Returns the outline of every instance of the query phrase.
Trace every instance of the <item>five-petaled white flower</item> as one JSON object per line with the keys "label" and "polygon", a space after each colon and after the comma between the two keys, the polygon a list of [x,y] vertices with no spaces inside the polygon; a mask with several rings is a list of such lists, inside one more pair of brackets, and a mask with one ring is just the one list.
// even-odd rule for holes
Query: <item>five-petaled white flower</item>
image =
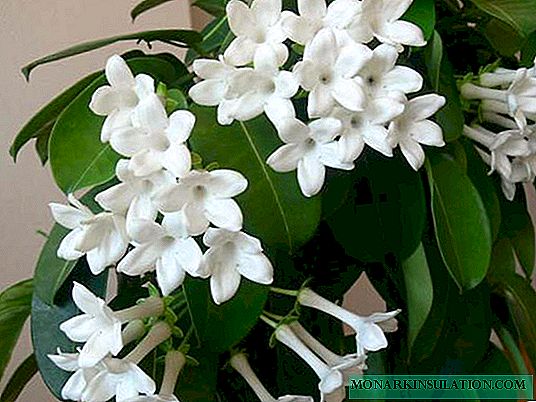
{"label": "five-petaled white flower", "polygon": [[360,10],[360,2],[353,0],[336,0],[327,5],[325,0],[297,0],[299,15],[289,11],[283,11],[281,22],[284,30],[290,39],[295,42],[302,45],[306,45],[313,39],[317,32],[324,28],[329,28],[333,30],[337,36],[341,36],[342,41],[346,40],[346,32],[344,31],[355,17]]}
{"label": "five-petaled white flower", "polygon": [[396,46],[399,51],[403,50],[403,45],[416,46],[418,47],[426,45],[422,30],[414,24],[400,19],[412,4],[413,0],[362,0],[360,12],[351,24],[348,30],[351,37],[358,42],[367,43],[371,41],[374,37],[383,43]]}
{"label": "five-petaled white flower", "polygon": [[294,71],[301,85],[305,90],[310,91],[308,98],[308,112],[310,117],[325,117],[331,112],[335,105],[339,104],[348,109],[354,111],[363,110],[366,100],[365,92],[359,80],[353,78],[372,56],[372,51],[364,45],[353,43],[338,47],[335,35],[330,29],[322,29],[306,47],[304,54],[304,60],[296,64]]}
{"label": "five-petaled white flower", "polygon": [[130,157],[129,166],[136,176],[146,176],[154,173],[164,168],[179,178],[188,172],[191,166],[191,158],[190,153],[185,143],[189,137],[195,123],[195,117],[191,112],[183,110],[176,111],[168,118],[164,107],[157,94],[152,94],[141,101],[134,111],[132,117],[134,125],[115,130],[111,135],[110,142],[112,148],[122,155]]}
{"label": "five-petaled white flower", "polygon": [[267,159],[267,163],[276,171],[283,172],[297,171],[298,182],[304,195],[308,197],[316,195],[322,187],[325,179],[325,166],[349,170],[353,168],[353,164],[343,161],[339,154],[335,138],[340,134],[341,124],[337,119],[329,118],[324,118],[311,122],[308,126],[296,119],[290,119],[280,124],[278,131],[280,137],[286,144],[279,148]]}
{"label": "five-petaled white flower", "polygon": [[188,234],[182,211],[177,213],[166,214],[161,225],[151,220],[139,219],[133,219],[129,228],[132,238],[136,244],[135,248],[126,255],[118,265],[118,271],[134,276],[139,276],[156,269],[156,277],[158,284],[164,295],[168,295],[180,286],[183,282],[187,273],[193,276],[200,276],[199,269],[202,256],[202,252],[197,242]]}
{"label": "five-petaled white flower", "polygon": [[103,272],[105,268],[117,262],[127,250],[128,240],[126,233],[124,217],[110,212],[104,212],[94,215],[91,210],[77,200],[71,193],[68,197],[70,205],[66,205],[54,203],[49,204],[54,219],[61,225],[72,230],[63,239],[57,251],[58,256],[66,260],[76,260],[86,254],[88,263],[91,270],[96,275]]}
{"label": "five-petaled white flower", "polygon": [[284,64],[288,57],[288,49],[283,43],[286,39],[286,35],[283,30],[280,23],[282,4],[282,0],[254,0],[249,8],[245,2],[238,0],[232,0],[227,3],[226,10],[230,29],[236,36],[224,53],[224,57],[227,62],[236,66],[243,66],[253,61],[257,52],[269,52],[274,54],[278,65]]}
{"label": "five-petaled white flower", "polygon": [[414,170],[418,170],[424,163],[425,157],[421,144],[438,147],[444,146],[445,144],[441,127],[434,122],[428,119],[440,109],[446,102],[444,97],[434,94],[429,94],[414,98],[407,102],[403,113],[392,122],[389,127],[389,138],[393,147],[399,146],[403,154],[408,162]]}
{"label": "five-petaled white flower", "polygon": [[188,230],[191,235],[200,235],[206,231],[210,223],[222,228],[234,231],[240,230],[243,222],[243,217],[239,206],[232,198],[246,190],[248,183],[245,177],[237,171],[219,169],[212,171],[192,170],[175,185],[162,190],[159,195],[160,209],[164,212],[174,212],[182,210]]}
{"label": "five-petaled white flower", "polygon": [[209,228],[203,238],[204,244],[209,248],[204,255],[201,270],[205,276],[210,276],[210,284],[212,296],[216,304],[220,304],[232,298],[240,287],[241,275],[254,282],[267,285],[273,282],[273,268],[270,261],[263,252],[261,241],[243,232],[234,232],[223,229]]}
{"label": "five-petaled white flower", "polygon": [[154,92],[154,81],[150,76],[143,74],[134,77],[125,61],[119,55],[114,55],[108,59],[105,71],[109,86],[103,86],[97,89],[93,95],[90,105],[91,110],[98,115],[107,116],[101,132],[101,141],[108,142],[112,133],[115,129],[131,125],[131,113],[133,109],[138,103],[140,99]]}

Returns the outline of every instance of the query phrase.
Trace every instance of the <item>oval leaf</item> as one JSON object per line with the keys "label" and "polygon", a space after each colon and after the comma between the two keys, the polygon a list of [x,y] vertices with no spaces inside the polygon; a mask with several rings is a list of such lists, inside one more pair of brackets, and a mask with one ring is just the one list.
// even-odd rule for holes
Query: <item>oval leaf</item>
{"label": "oval leaf", "polygon": [[430,184],[435,233],[443,259],[452,277],[462,291],[473,288],[483,280],[487,272],[490,260],[492,243],[490,225],[485,207],[479,194],[468,177],[463,171],[458,164],[443,154],[430,155],[427,171]]}
{"label": "oval leaf", "polygon": [[27,280],[18,283],[4,290],[0,294],[0,378],[1,378],[10,360],[14,348],[17,342],[23,327],[30,313],[31,301],[33,289],[32,280]]}
{"label": "oval leaf", "polygon": [[536,30],[536,2],[533,0],[469,0],[479,8],[485,12],[505,22],[514,28],[521,34],[525,36]]}
{"label": "oval leaf", "polygon": [[[61,113],[52,131],[50,142],[50,161],[53,174],[57,184],[65,193],[69,193],[106,182],[115,176],[115,165],[120,156],[111,149],[110,145],[101,143],[100,138],[100,132],[104,119],[92,113],[88,106],[94,91],[106,82],[105,76],[101,76],[77,96],[75,100]],[[176,79],[174,66],[168,61],[155,57],[144,57],[128,60],[128,64],[135,73],[143,72],[151,75],[158,80],[168,83]]]}
{"label": "oval leaf", "polygon": [[216,109],[194,106],[192,110],[198,119],[190,140],[193,150],[201,156],[205,165],[216,162],[220,168],[227,168],[239,171],[248,179],[249,187],[238,199],[244,213],[244,225],[247,232],[259,238],[268,249],[277,248],[292,252],[309,240],[314,233],[320,220],[321,206],[320,197],[306,198],[300,193],[295,175],[291,173],[283,174],[274,172],[265,162],[268,157],[281,143],[273,127],[266,118],[262,117],[244,123],[236,122],[229,126],[221,126],[216,122]]}

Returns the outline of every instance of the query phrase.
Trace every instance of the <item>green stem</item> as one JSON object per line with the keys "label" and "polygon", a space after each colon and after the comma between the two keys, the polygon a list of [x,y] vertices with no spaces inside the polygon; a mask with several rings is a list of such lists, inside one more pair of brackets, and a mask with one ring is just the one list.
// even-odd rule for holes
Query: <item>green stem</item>
{"label": "green stem", "polygon": [[270,318],[280,321],[284,319],[286,317],[273,313],[269,312],[265,310],[263,310],[263,314]]}
{"label": "green stem", "polygon": [[274,329],[278,327],[278,324],[274,321],[273,321],[269,318],[264,315],[261,315],[260,318],[263,321]]}
{"label": "green stem", "polygon": [[284,289],[276,287],[270,287],[270,291],[271,291],[275,293],[289,296],[296,297],[299,295],[299,290],[294,290]]}

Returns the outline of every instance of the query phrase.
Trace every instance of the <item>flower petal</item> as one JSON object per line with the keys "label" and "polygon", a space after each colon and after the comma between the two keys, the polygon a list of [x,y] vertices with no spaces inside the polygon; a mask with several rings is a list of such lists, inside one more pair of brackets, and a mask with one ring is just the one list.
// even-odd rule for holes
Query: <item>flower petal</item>
{"label": "flower petal", "polygon": [[205,212],[207,219],[216,226],[229,230],[234,231],[240,230],[243,222],[243,218],[241,210],[236,201],[229,199],[223,199],[211,198],[206,200],[204,204]]}
{"label": "flower petal", "polygon": [[307,197],[311,197],[317,194],[322,188],[325,178],[325,166],[314,156],[306,156],[299,161],[297,169],[298,173],[298,182],[303,194]]}
{"label": "flower petal", "polygon": [[239,172],[226,169],[218,169],[210,172],[208,186],[211,194],[219,198],[229,198],[237,196],[246,190],[248,186],[248,180]]}

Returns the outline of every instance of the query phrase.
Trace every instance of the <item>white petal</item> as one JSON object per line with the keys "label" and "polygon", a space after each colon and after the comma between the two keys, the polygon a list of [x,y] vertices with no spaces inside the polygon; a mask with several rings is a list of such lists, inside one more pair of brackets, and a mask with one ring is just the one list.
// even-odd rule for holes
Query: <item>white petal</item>
{"label": "white petal", "polygon": [[84,253],[79,251],[78,247],[84,235],[84,230],[77,228],[72,231],[65,236],[61,242],[58,248],[57,253],[58,257],[69,261],[78,259],[84,255]]}
{"label": "white petal", "polygon": [[254,0],[251,6],[251,10],[256,17],[257,21],[265,26],[270,26],[276,23],[280,17],[282,6],[282,0]]}
{"label": "white petal", "polygon": [[190,112],[185,110],[178,110],[173,113],[169,118],[169,126],[166,131],[167,135],[171,142],[178,142],[182,143],[186,141],[189,137],[192,130],[195,124],[196,119],[194,115]]}
{"label": "white petal", "polygon": [[397,66],[384,76],[382,82],[384,89],[391,91],[400,91],[404,93],[410,93],[418,91],[422,88],[423,82],[423,78],[417,71],[405,66]]}
{"label": "white petal", "polygon": [[74,281],[72,292],[72,298],[76,305],[82,312],[93,315],[97,315],[102,314],[102,309],[105,304],[104,300],[96,296],[92,292],[82,285]]}
{"label": "white petal", "polygon": [[210,172],[210,176],[208,186],[210,193],[219,198],[229,198],[237,196],[246,190],[248,186],[248,180],[239,172],[226,169],[218,169]]}
{"label": "white petal", "polygon": [[223,81],[215,79],[211,79],[199,82],[192,87],[189,91],[189,95],[195,103],[206,106],[215,106],[219,104],[222,100],[226,89],[226,85]]}
{"label": "white petal", "polygon": [[365,64],[368,61],[372,58],[372,51],[367,46],[359,44],[351,44],[343,47],[340,51],[336,62],[334,66],[334,71],[340,76],[344,78],[353,78],[357,73]]}
{"label": "white petal", "polygon": [[236,201],[229,199],[220,199],[212,198],[205,201],[204,208],[205,206],[205,213],[208,220],[216,226],[233,231],[241,230],[243,220],[242,213]]}
{"label": "white petal", "polygon": [[410,139],[403,139],[399,144],[402,152],[408,162],[415,171],[419,170],[423,164],[425,159],[425,155],[423,150],[421,146],[415,141]]}
{"label": "white petal", "polygon": [[363,329],[362,333],[358,333],[359,341],[364,348],[369,351],[377,351],[384,348],[388,346],[388,343],[383,331],[378,325],[374,324],[367,324]]}
{"label": "white petal", "polygon": [[321,143],[326,143],[332,141],[340,132],[342,127],[341,123],[338,119],[332,118],[323,118],[314,121],[309,124],[311,131],[311,136],[316,142]]}
{"label": "white petal", "polygon": [[133,127],[124,127],[113,131],[110,137],[110,144],[113,149],[120,154],[129,157],[134,155],[144,149],[148,138],[147,136],[141,129]]}
{"label": "white petal", "polygon": [[97,88],[93,94],[90,102],[89,107],[95,114],[102,116],[107,116],[109,115],[120,106],[120,99],[117,93],[109,86],[104,86]]}
{"label": "white petal", "polygon": [[66,400],[70,400],[77,401],[81,398],[83,392],[87,384],[85,379],[83,370],[80,369],[73,374],[67,381],[63,387],[61,393],[62,398]]}
{"label": "white petal", "polygon": [[201,206],[197,203],[189,203],[185,205],[183,210],[186,220],[189,233],[194,236],[202,234],[206,231],[209,225],[209,221],[205,215],[205,213]]}
{"label": "white petal", "polygon": [[185,272],[179,261],[174,256],[171,252],[166,252],[156,263],[156,272],[158,285],[164,296],[168,296],[183,283],[185,276]]}
{"label": "white petal", "polygon": [[187,174],[191,168],[191,155],[189,149],[182,143],[172,143],[169,147],[165,152],[161,154],[162,158],[161,162],[162,166],[170,172],[176,177],[181,177]]}
{"label": "white petal", "polygon": [[231,31],[237,36],[246,36],[254,29],[255,25],[255,21],[251,12],[247,5],[243,2],[238,0],[232,0],[227,3],[226,9],[226,13],[228,17],[228,20]]}
{"label": "white petal", "polygon": [[136,176],[141,177],[150,175],[159,171],[162,167],[161,153],[149,149],[136,153],[130,160],[129,167],[133,172]]}
{"label": "white petal", "polygon": [[121,261],[118,265],[117,270],[131,276],[135,276],[142,275],[153,270],[154,270],[157,259],[161,256],[164,249],[160,244],[156,244],[148,243],[137,247],[130,251]]}
{"label": "white petal", "polygon": [[[253,61],[254,56],[257,45],[253,41],[248,38],[244,37],[238,37],[233,40],[227,48],[224,53],[224,57],[226,62],[235,66],[242,66],[247,64]],[[236,2],[240,2],[239,0]]]}
{"label": "white petal", "polygon": [[310,25],[306,19],[300,17],[289,11],[283,11],[282,16],[281,24],[284,31],[292,41],[302,45],[304,45],[310,41],[314,36],[315,32],[313,27]]}
{"label": "white petal", "polygon": [[219,305],[231,299],[236,293],[240,285],[241,276],[228,261],[219,261],[215,263],[219,266],[214,270],[210,280],[210,284],[211,292],[214,302]]}
{"label": "white petal", "polygon": [[376,125],[371,125],[363,129],[363,138],[366,144],[386,156],[390,157],[393,155],[392,150],[388,136],[388,132],[386,128],[382,126]]}
{"label": "white petal", "polygon": [[287,144],[277,149],[267,160],[267,164],[273,169],[278,172],[282,172],[283,173],[292,171],[297,169],[299,162],[304,155],[303,147],[299,146],[295,144]]}
{"label": "white petal", "polygon": [[81,222],[91,217],[83,211],[68,205],[54,203],[50,203],[49,205],[52,214],[56,222],[62,226],[69,229],[74,229],[80,226]]}
{"label": "white petal", "polygon": [[113,86],[123,87],[130,86],[135,86],[134,78],[130,69],[126,62],[118,55],[114,55],[108,59],[105,70],[106,77],[109,83]]}
{"label": "white petal", "polygon": [[445,143],[443,139],[443,135],[441,127],[435,123],[429,120],[424,120],[413,124],[411,128],[412,138],[416,141],[422,144],[432,146],[441,147],[445,145]]}
{"label": "white petal", "polygon": [[283,98],[290,98],[294,96],[297,92],[299,88],[299,84],[295,76],[292,72],[286,71],[282,71],[275,77],[274,82],[276,90],[275,93],[279,96]]}
{"label": "white petal", "polygon": [[328,87],[322,85],[318,85],[309,93],[308,100],[308,113],[310,117],[323,117],[329,115],[333,108],[335,104],[332,94]]}
{"label": "white petal", "polygon": [[104,209],[117,213],[126,213],[134,196],[135,196],[131,190],[130,186],[124,183],[120,183],[103,191],[99,193],[95,196],[95,201]]}
{"label": "white petal", "polygon": [[198,244],[192,237],[183,240],[177,241],[176,246],[174,249],[175,257],[178,262],[184,270],[193,276],[202,276],[200,272],[200,267],[202,256],[202,252]]}
{"label": "white petal", "polygon": [[288,143],[300,143],[304,141],[309,137],[310,129],[306,124],[299,120],[295,118],[286,119],[277,124],[278,135],[283,142]]}
{"label": "white petal", "polygon": [[196,74],[200,77],[204,79],[213,79],[220,80],[227,75],[231,68],[219,60],[209,59],[198,59],[193,62],[193,69]]}
{"label": "white petal", "polygon": [[140,100],[151,95],[155,92],[155,84],[154,79],[150,76],[146,74],[140,74],[135,77],[135,91]]}
{"label": "white petal", "polygon": [[159,97],[155,94],[142,100],[138,105],[135,112],[138,120],[142,127],[151,132],[157,132],[165,130],[168,126],[168,119],[166,111]]}
{"label": "white petal", "polygon": [[380,39],[386,39],[393,44],[402,44],[412,46],[425,46],[426,42],[424,38],[422,30],[415,24],[405,21],[393,21],[395,22],[386,23],[377,34]]}
{"label": "white petal", "polygon": [[307,156],[300,160],[297,167],[298,173],[298,181],[303,194],[307,197],[311,197],[317,194],[321,189],[323,185],[325,177],[325,166],[313,156]]}
{"label": "white petal", "polygon": [[412,99],[407,105],[404,115],[413,120],[417,121],[426,119],[435,114],[439,109],[445,105],[446,99],[442,96],[435,94],[429,94],[421,96]]}
{"label": "white petal", "polygon": [[331,29],[324,29],[318,32],[311,42],[306,48],[304,52],[304,58],[309,59],[316,63],[320,62],[324,65],[330,66],[335,65],[337,53],[337,45],[335,36]]}
{"label": "white petal", "polygon": [[332,94],[336,101],[344,107],[352,111],[359,111],[363,110],[367,97],[361,85],[356,80],[346,79],[341,79],[336,82],[332,92]]}
{"label": "white petal", "polygon": [[264,111],[269,120],[277,127],[281,124],[281,122],[286,120],[295,118],[296,116],[294,106],[291,100],[274,96],[271,96],[267,102],[264,107]]}
{"label": "white petal", "polygon": [[246,254],[243,255],[237,268],[241,275],[254,282],[266,285],[273,283],[273,267],[269,259],[263,254]]}
{"label": "white petal", "polygon": [[312,19],[322,19],[326,14],[327,8],[325,0],[298,0],[298,8],[300,15]]}

